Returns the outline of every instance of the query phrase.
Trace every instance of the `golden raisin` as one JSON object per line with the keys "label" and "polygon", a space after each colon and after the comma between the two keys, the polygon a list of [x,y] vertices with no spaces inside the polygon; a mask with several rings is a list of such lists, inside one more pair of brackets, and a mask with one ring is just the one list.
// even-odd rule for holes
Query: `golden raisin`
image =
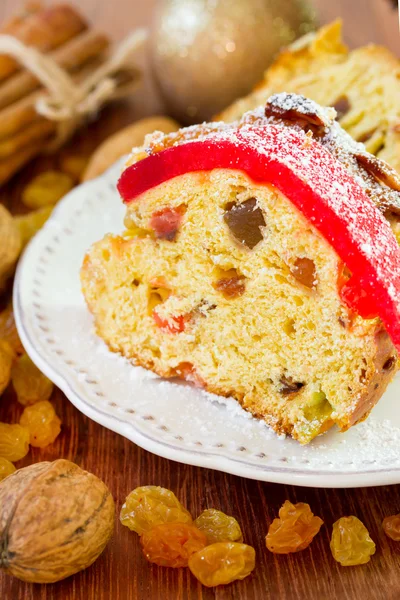
{"label": "golden raisin", "polygon": [[319,517],[313,515],[309,505],[305,503],[292,504],[290,501],[286,500],[279,511],[279,518],[274,519],[270,526],[266,539],[266,546],[271,552],[279,554],[284,554],[301,551],[308,547],[311,543],[314,537],[319,531],[323,523]]}
{"label": "golden raisin", "polygon": [[22,247],[25,247],[26,245],[37,232],[41,229],[52,213],[53,206],[49,205],[30,212],[26,214],[15,216],[15,222],[20,232]]}
{"label": "golden raisin", "polygon": [[243,202],[229,207],[224,214],[224,220],[236,241],[252,250],[263,238],[262,228],[266,225],[262,210],[258,207],[256,198],[251,198]]}
{"label": "golden raisin", "polygon": [[0,423],[0,456],[12,462],[15,462],[25,457],[29,450],[29,443],[30,435],[28,429],[18,424],[14,424]]}
{"label": "golden raisin", "polygon": [[51,403],[47,401],[41,401],[29,406],[27,406],[23,412],[20,419],[20,425],[26,427],[30,435],[30,444],[35,447],[43,448],[54,442],[61,430],[61,421],[55,412],[55,410]]}
{"label": "golden raisin", "polygon": [[255,549],[245,544],[232,542],[225,542],[210,545],[192,555],[189,560],[189,567],[191,572],[204,586],[211,587],[228,584],[236,580],[241,580],[248,576],[254,569],[255,565]]}
{"label": "golden raisin", "polygon": [[230,541],[235,542],[242,542],[243,538],[240,526],[235,518],[227,515],[221,511],[214,509],[205,509],[194,522],[194,525],[200,530],[204,532],[207,538],[207,544],[213,544],[219,542],[226,542]]}
{"label": "golden raisin", "polygon": [[16,327],[12,305],[13,304],[9,304],[4,310],[0,312],[0,339],[7,340],[15,355],[22,354],[24,350]]}
{"label": "golden raisin", "polygon": [[76,181],[79,181],[87,166],[90,158],[88,155],[81,154],[77,154],[76,152],[69,154],[65,154],[60,157],[59,164],[62,172],[65,173],[71,177]]}
{"label": "golden raisin", "polygon": [[396,541],[400,541],[400,513],[395,515],[389,516],[384,519],[382,524],[385,534],[393,540]]}
{"label": "golden raisin", "polygon": [[7,341],[0,339],[0,393],[1,395],[6,388],[10,380],[13,357],[13,353],[11,348]]}
{"label": "golden raisin", "polygon": [[53,390],[53,384],[36,366],[26,353],[17,359],[12,368],[11,373],[11,378],[18,400],[22,405],[26,406],[34,404],[40,401],[44,401],[49,399]]}
{"label": "golden raisin", "polygon": [[54,205],[68,192],[73,188],[74,184],[73,179],[68,175],[59,171],[54,171],[50,170],[41,173],[32,179],[22,192],[22,201],[27,208],[35,209],[50,205]]}
{"label": "golden raisin", "polygon": [[177,522],[191,524],[192,520],[190,513],[186,510],[172,491],[158,486],[143,486],[135,489],[128,495],[121,510],[120,519],[121,523],[140,535],[148,531],[154,526],[169,522]]}
{"label": "golden raisin", "polygon": [[13,465],[14,464],[5,458],[1,457],[0,457],[0,482],[4,479],[9,475],[16,471],[16,467]]}
{"label": "golden raisin", "polygon": [[343,517],[334,523],[330,545],[333,557],[338,562],[343,566],[349,566],[365,564],[369,562],[371,557],[375,552],[376,546],[371,538],[367,529],[361,521],[355,516]]}
{"label": "golden raisin", "polygon": [[160,566],[165,566],[177,568],[187,566],[190,556],[205,547],[207,542],[205,534],[191,524],[175,522],[170,522],[158,525],[143,533],[140,539],[144,554],[147,560]]}

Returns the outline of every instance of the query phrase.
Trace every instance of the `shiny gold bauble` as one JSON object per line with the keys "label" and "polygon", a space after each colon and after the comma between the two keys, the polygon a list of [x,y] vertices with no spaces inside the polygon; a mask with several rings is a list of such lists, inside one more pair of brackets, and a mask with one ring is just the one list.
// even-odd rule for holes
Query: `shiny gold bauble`
{"label": "shiny gold bauble", "polygon": [[184,123],[197,122],[209,119],[237,98],[247,93],[261,78],[265,70],[282,47],[314,28],[314,12],[305,0],[159,0],[155,13],[151,41],[151,55],[154,74],[161,94],[171,115]]}

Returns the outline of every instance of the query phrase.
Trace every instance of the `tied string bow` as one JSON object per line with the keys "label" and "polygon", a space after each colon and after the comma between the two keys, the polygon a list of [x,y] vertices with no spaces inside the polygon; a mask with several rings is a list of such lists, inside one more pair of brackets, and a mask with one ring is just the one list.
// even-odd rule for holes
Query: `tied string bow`
{"label": "tied string bow", "polygon": [[57,123],[57,131],[55,137],[49,145],[48,150],[53,150],[61,146],[76,130],[83,120],[96,113],[103,105],[109,101],[127,96],[131,93],[138,83],[138,72],[135,73],[136,77],[129,76],[126,81],[121,83],[119,75],[123,71],[132,71],[132,55],[147,40],[147,31],[143,29],[138,29],[124,39],[111,56],[97,68],[81,83],[76,83],[70,75],[51,58],[43,54],[34,48],[26,45],[12,36],[8,35],[0,35],[0,54],[10,55],[40,81],[47,93],[39,97],[35,105],[36,112],[46,118]]}

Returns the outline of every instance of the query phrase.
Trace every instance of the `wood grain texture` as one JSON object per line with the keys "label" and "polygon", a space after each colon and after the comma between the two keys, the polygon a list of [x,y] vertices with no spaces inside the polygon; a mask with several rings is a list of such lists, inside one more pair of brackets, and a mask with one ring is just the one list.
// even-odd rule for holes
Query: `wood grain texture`
{"label": "wood grain texture", "polygon": [[[102,478],[110,488],[119,509],[129,491],[138,485],[159,484],[172,489],[195,516],[207,507],[215,507],[235,516],[242,525],[245,541],[256,547],[257,563],[255,572],[244,581],[222,588],[212,589],[202,588],[187,570],[173,570],[150,566],[141,554],[138,537],[116,522],[115,536],[104,553],[91,568],[58,584],[43,586],[25,584],[0,574],[0,599],[5,600],[334,600],[394,600],[400,598],[400,546],[383,535],[381,524],[383,517],[400,511],[400,486],[346,490],[321,490],[261,483],[169,461],[146,452],[120,436],[105,429],[80,414],[60,392],[56,391],[53,398],[64,429],[55,444],[44,450],[34,449],[19,466],[60,457],[68,458]],[[370,41],[385,43],[400,54],[397,17],[388,0],[314,0],[323,22],[340,15],[344,17],[347,42],[352,46]],[[293,500],[309,502],[314,512],[323,518],[325,524],[309,549],[291,556],[276,556],[265,550],[264,539],[269,524],[286,498]],[[329,542],[332,523],[342,515],[356,514],[365,523],[377,545],[377,552],[369,564],[361,567],[341,568],[330,555]],[[135,26],[149,22],[154,0],[79,0],[81,8],[93,22],[118,38]],[[87,151],[113,131],[137,118],[161,109],[150,80],[146,79],[144,90],[134,98],[130,105],[120,105],[104,112],[101,122],[86,129],[74,142],[76,148]],[[57,164],[57,157],[47,157],[34,162],[3,189],[0,198],[17,212],[21,210],[20,193],[24,185],[36,172]],[[0,421],[18,421],[21,411],[10,389],[0,402]],[[0,21],[23,3],[18,0],[0,0]]]}

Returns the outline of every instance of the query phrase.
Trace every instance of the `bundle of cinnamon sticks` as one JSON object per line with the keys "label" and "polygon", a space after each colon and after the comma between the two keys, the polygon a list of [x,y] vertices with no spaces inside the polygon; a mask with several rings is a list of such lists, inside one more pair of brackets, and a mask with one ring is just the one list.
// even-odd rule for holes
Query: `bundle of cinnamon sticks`
{"label": "bundle of cinnamon sticks", "polygon": [[[35,48],[48,55],[79,83],[106,59],[109,46],[109,41],[106,35],[91,28],[77,11],[69,5],[57,5],[50,7],[43,7],[38,3],[27,5],[25,11],[0,28],[0,33],[11,35],[27,45]],[[36,101],[43,91],[39,82],[32,74],[22,69],[14,59],[5,55],[0,55],[0,185],[10,178],[17,170],[33,157],[43,151],[56,132],[57,123],[38,114],[35,108]]]}

